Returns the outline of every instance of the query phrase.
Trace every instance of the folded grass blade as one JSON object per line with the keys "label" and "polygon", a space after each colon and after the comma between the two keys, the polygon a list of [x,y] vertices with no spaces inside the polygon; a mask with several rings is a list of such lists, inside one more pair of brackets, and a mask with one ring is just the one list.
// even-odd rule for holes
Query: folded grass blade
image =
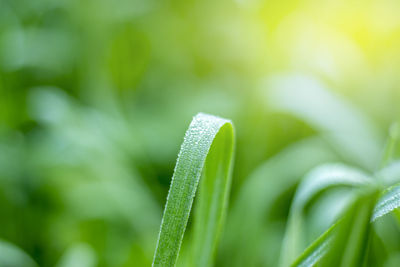
{"label": "folded grass blade", "polygon": [[197,199],[198,204],[195,221],[193,245],[194,249],[194,262],[196,266],[208,266],[212,261],[225,213],[231,180],[231,172],[234,144],[233,127],[230,121],[209,115],[200,113],[194,117],[187,131],[179,153],[167,199],[154,258],[153,266],[175,266],[185,230],[200,177],[202,177],[200,193]]}
{"label": "folded grass blade", "polygon": [[300,185],[296,193],[290,213],[289,220],[282,248],[281,262],[281,266],[288,266],[301,252],[304,248],[304,244],[302,236],[304,223],[303,212],[307,204],[320,193],[330,188],[339,186],[352,187],[358,187],[374,183],[372,179],[366,174],[357,169],[341,164],[325,164],[311,171]]}

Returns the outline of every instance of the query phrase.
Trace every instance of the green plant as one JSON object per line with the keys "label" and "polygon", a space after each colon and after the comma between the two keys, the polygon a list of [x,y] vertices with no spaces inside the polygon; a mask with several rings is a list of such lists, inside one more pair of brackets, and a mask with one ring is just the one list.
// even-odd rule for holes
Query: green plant
{"label": "green plant", "polygon": [[[324,169],[316,177],[312,174],[308,177],[309,181],[305,181],[303,185],[310,181],[314,182],[314,186],[307,184],[311,189],[306,186],[301,186],[297,193],[292,207],[291,214],[284,244],[283,253],[282,266],[287,266],[299,254],[300,240],[299,236],[305,228],[301,228],[302,222],[302,207],[312,198],[319,193],[332,187],[354,187],[358,190],[353,190],[353,194],[351,203],[342,217],[297,258],[291,266],[313,266],[320,261],[321,266],[364,266],[374,266],[370,260],[375,261],[380,259],[371,259],[371,254],[372,246],[371,241],[375,233],[371,225],[383,216],[393,212],[397,214],[397,208],[400,207],[400,199],[399,184],[392,186],[386,180],[392,180],[393,177],[386,176],[381,183],[379,180],[380,175],[388,170],[384,170],[373,176],[351,176],[351,173],[344,169],[341,176],[335,176],[335,173],[324,172]],[[320,182],[324,176],[332,178],[329,182],[325,184]],[[399,161],[389,168],[398,168]],[[355,177],[361,178],[358,181]]]}
{"label": "green plant", "polygon": [[[318,164],[316,159],[294,171],[301,172],[302,168],[309,168],[310,164],[315,166],[302,180],[297,189],[291,206],[281,251],[280,266],[381,266],[385,262],[381,253],[376,251],[378,242],[382,242],[379,231],[375,224],[385,215],[393,213],[400,222],[397,209],[400,205],[400,162],[392,159],[393,148],[397,138],[397,126],[392,127],[383,162],[383,168],[373,173],[366,172],[356,167],[351,167],[341,163]],[[229,121],[205,114],[198,114],[193,120],[187,132],[178,157],[163,217],[157,246],[153,262],[153,266],[175,266],[198,183],[203,174],[194,223],[194,232],[191,240],[192,254],[190,266],[209,266],[213,264],[214,255],[226,208],[230,182],[230,174],[234,142],[232,125]],[[325,232],[313,241],[310,246],[305,233],[310,230],[308,225],[310,208],[332,192],[338,194],[332,198],[339,203],[329,203],[333,214],[328,220],[331,224]],[[306,142],[304,148],[299,147],[294,150],[302,154],[312,151],[311,155],[319,155],[319,160],[330,158],[329,153],[316,150],[318,141]],[[277,166],[266,164],[258,173],[267,174],[269,169],[282,169],[278,162]],[[262,210],[262,206],[256,206],[255,210]],[[263,193],[273,195],[273,192],[264,191]],[[282,183],[287,183],[288,179],[282,179]],[[240,229],[235,224],[233,229]],[[289,158],[284,157],[284,163]],[[250,190],[253,194],[258,191]],[[251,210],[255,207],[247,207]]]}
{"label": "green plant", "polygon": [[201,176],[201,186],[197,202],[197,209],[195,221],[193,241],[193,261],[199,266],[206,266],[211,265],[224,217],[230,188],[234,138],[232,125],[230,121],[201,113],[195,116],[186,133],[177,161],[168,196],[162,220],[161,227],[154,259],[153,266],[174,266],[176,262],[198,184]]}
{"label": "green plant", "polygon": [[[391,129],[384,156],[382,169],[374,173],[365,173],[358,169],[339,164],[322,166],[315,169],[308,174],[298,188],[292,204],[282,250],[281,266],[314,266],[318,264],[322,266],[382,266],[384,262],[384,256],[374,250],[378,247],[375,243],[380,239],[375,223],[385,215],[393,213],[398,224],[400,224],[397,207],[400,207],[400,161],[391,162],[394,144],[398,137],[397,128],[395,124]],[[305,207],[314,199],[323,193],[340,187],[352,189],[347,192],[349,196],[345,210],[337,221],[302,253],[301,252],[304,247],[304,240],[301,236],[304,231],[304,215]]]}

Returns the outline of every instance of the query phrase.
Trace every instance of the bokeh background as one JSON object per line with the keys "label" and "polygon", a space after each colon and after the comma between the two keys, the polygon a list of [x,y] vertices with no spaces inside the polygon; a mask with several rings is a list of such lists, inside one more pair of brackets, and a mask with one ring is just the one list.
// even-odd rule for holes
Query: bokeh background
{"label": "bokeh background", "polygon": [[[330,161],[340,161],[372,172],[379,169],[392,123],[400,120],[400,2],[396,0],[289,0],[285,1],[269,0],[89,0],[85,1],[69,0],[0,0],[0,239],[0,255],[4,262],[19,262],[16,266],[52,266],[63,267],[150,266],[154,250],[163,208],[179,147],[192,116],[201,111],[232,119],[236,128],[237,142],[231,199],[226,226],[216,260],[218,266],[276,266],[291,200],[298,182],[304,174],[318,164]],[[310,238],[319,235],[334,216],[330,213],[312,220]],[[399,249],[399,241],[392,240],[388,247]],[[189,248],[186,241],[182,249],[183,256]],[[329,198],[343,199],[337,194]]]}

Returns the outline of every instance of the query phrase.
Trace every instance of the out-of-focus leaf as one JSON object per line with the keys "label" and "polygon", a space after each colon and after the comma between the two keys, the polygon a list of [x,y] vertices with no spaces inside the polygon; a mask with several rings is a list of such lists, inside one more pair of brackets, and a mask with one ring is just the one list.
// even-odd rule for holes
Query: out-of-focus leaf
{"label": "out-of-focus leaf", "polygon": [[110,47],[109,58],[109,72],[115,87],[122,91],[127,90],[134,90],[146,69],[149,58],[149,45],[145,35],[142,34],[135,29],[132,24],[126,24],[120,32],[115,33],[115,36]]}
{"label": "out-of-focus leaf", "polygon": [[311,171],[305,178],[297,190],[291,209],[289,217],[289,221],[287,226],[282,249],[281,260],[281,266],[287,266],[294,261],[305,247],[305,238],[301,236],[305,233],[304,225],[303,210],[311,199],[312,200],[319,193],[333,187],[343,186],[350,187],[357,187],[374,183],[368,175],[357,169],[341,164],[327,164],[318,167]]}
{"label": "out-of-focus leaf", "polygon": [[305,178],[301,184],[298,189],[294,200],[293,201],[293,209],[300,209],[306,205],[315,195],[324,190],[331,187],[338,186],[360,186],[370,184],[374,182],[369,175],[365,173],[360,170],[340,163],[334,164],[327,164],[319,166],[311,171]]}
{"label": "out-of-focus leaf", "polygon": [[383,184],[387,186],[391,186],[399,182],[400,182],[400,160],[398,160],[393,162],[383,169],[376,173],[377,178],[381,180]]}
{"label": "out-of-focus leaf", "polygon": [[[4,69],[13,70],[19,69],[24,67],[28,67],[46,70],[47,75],[55,75],[62,71],[71,67],[74,59],[73,50],[74,52],[75,40],[67,31],[55,31],[50,28],[48,29],[43,28],[34,30],[17,27],[14,27],[3,33],[3,40],[2,47],[0,47],[0,55],[3,59],[0,63]],[[48,45],[50,43],[53,45]]]}
{"label": "out-of-focus leaf", "polygon": [[[265,258],[266,253],[262,248],[262,244],[271,239],[271,235],[283,231],[283,227],[279,227],[275,224],[268,224],[268,215],[271,211],[274,203],[278,197],[295,185],[310,169],[322,163],[337,160],[336,155],[326,146],[324,142],[316,138],[301,141],[290,146],[274,157],[265,162],[252,173],[243,186],[241,191],[234,204],[231,212],[227,221],[227,228],[222,248],[227,250],[222,255],[229,266],[254,266],[262,264],[277,265],[281,237],[279,233],[276,239],[278,244],[274,243],[275,251]],[[266,230],[270,229],[271,234],[267,234]],[[242,245],[246,242],[246,246]]]}
{"label": "out-of-focus leaf", "polygon": [[377,165],[380,161],[383,140],[378,131],[366,117],[358,110],[346,101],[328,90],[320,83],[314,79],[304,76],[283,76],[270,79],[267,84],[268,89],[267,98],[268,104],[273,108],[279,111],[289,113],[298,118],[303,120],[308,123],[326,137],[338,151],[342,157],[368,170],[373,171],[378,167]]}
{"label": "out-of-focus leaf", "polygon": [[334,229],[338,226],[335,224],[324,233],[309,246],[296,260],[291,266],[295,267],[309,267],[314,266],[320,261],[322,257],[326,255],[326,253],[330,246],[333,235]]}
{"label": "out-of-focus leaf", "polygon": [[385,152],[382,159],[382,167],[386,167],[385,166],[393,161],[393,157],[395,153],[396,145],[398,141],[400,134],[400,124],[398,123],[394,123],[390,126],[389,131],[389,136],[384,150]]}
{"label": "out-of-focus leaf", "polygon": [[400,266],[400,253],[398,252],[396,253],[395,253],[389,257],[388,261],[386,262],[384,266],[387,267],[396,267]]}
{"label": "out-of-focus leaf", "polygon": [[11,267],[38,267],[36,263],[23,251],[19,248],[12,244],[5,241],[0,240],[0,266]]}
{"label": "out-of-focus leaf", "polygon": [[342,218],[338,222],[333,225],[307,248],[291,265],[293,267],[332,266],[351,267],[362,266],[368,245],[370,223],[370,219],[374,205],[376,200],[377,190],[372,188],[361,189],[355,197],[355,201],[347,210]]}
{"label": "out-of-focus leaf", "polygon": [[[366,198],[365,195],[362,199],[367,203],[372,202],[375,206],[370,216],[363,213],[364,219],[370,218],[370,222],[374,222],[381,217],[394,211],[400,206],[400,185],[396,185],[386,191],[381,197],[375,205],[375,201],[375,198],[373,194]],[[333,229],[340,227],[335,225],[325,233],[308,248],[303,253],[295,262],[292,266],[312,266],[322,258],[327,252],[331,245],[332,235]],[[354,265],[347,265],[347,263],[341,266],[358,266],[362,260],[360,257],[365,252],[358,252],[358,261],[355,256],[346,255],[346,261],[343,258],[343,262],[350,262]],[[352,219],[356,225],[357,223],[363,226],[361,227],[366,227],[357,216],[357,214],[350,215],[350,211],[345,215],[354,217],[348,222],[349,224]],[[361,250],[365,251],[365,248],[361,248],[364,241],[359,241],[358,246],[353,246],[353,250],[357,251]],[[339,243],[344,245],[348,242],[342,240],[337,242],[339,248]],[[357,213],[356,208],[352,207],[352,212]],[[365,230],[360,230],[363,232],[360,236],[367,234]],[[351,248],[347,248],[343,251],[351,250]],[[333,252],[332,252],[330,257],[334,257]],[[336,225],[342,225],[342,221]],[[366,208],[358,207],[362,210]],[[336,255],[340,255],[338,251]],[[339,226],[343,228],[346,226]],[[330,264],[325,266],[331,266]]]}
{"label": "out-of-focus leaf", "polygon": [[65,252],[61,259],[56,266],[57,267],[95,267],[96,265],[97,259],[96,255],[94,251],[89,245],[81,243],[74,245]]}
{"label": "out-of-focus leaf", "polygon": [[365,190],[363,190],[357,198],[354,204],[348,209],[338,225],[337,229],[333,237],[332,243],[325,256],[320,261],[321,266],[334,267],[338,266],[343,267],[356,267],[363,266],[368,246],[371,225],[370,220],[375,204],[378,191],[374,188],[370,188]]}
{"label": "out-of-focus leaf", "polygon": [[198,199],[193,243],[194,249],[193,265],[198,266],[211,266],[223,220],[226,208],[231,180],[231,173],[234,139],[231,121],[200,113],[194,117],[187,131],[178,157],[165,208],[154,258],[153,266],[174,266],[176,262],[198,184],[201,176],[201,187]]}
{"label": "out-of-focus leaf", "polygon": [[[45,128],[34,135],[35,141],[43,143],[40,147],[34,147],[35,155],[29,160],[41,168],[41,181],[51,187],[51,194],[61,202],[64,208],[60,217],[65,216],[78,225],[88,220],[100,220],[108,225],[117,221],[121,224],[128,226],[129,236],[132,232],[137,234],[134,241],[140,243],[143,255],[150,261],[152,257],[160,218],[160,209],[148,185],[137,169],[137,153],[142,153],[139,141],[129,122],[117,112],[111,114],[98,109],[86,107],[79,104],[66,94],[54,87],[42,87],[33,89],[30,96],[31,110],[31,115]],[[69,231],[74,231],[77,225],[62,224],[62,236],[70,242]],[[116,260],[117,246],[115,245],[101,254],[102,258],[110,257]],[[99,239],[105,236],[106,232],[99,230],[96,235]],[[125,254],[132,244],[120,242],[125,248]],[[97,249],[96,244],[94,242],[89,244]],[[58,233],[53,229],[52,233]],[[53,227],[58,224],[52,223]],[[111,242],[109,237],[106,241]]]}

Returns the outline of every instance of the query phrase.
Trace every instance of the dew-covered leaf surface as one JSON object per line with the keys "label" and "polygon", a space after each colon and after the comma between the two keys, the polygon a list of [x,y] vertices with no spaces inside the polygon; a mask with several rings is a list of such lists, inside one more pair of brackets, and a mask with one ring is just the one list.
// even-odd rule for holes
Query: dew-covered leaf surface
{"label": "dew-covered leaf surface", "polygon": [[231,172],[234,144],[233,127],[230,121],[217,117],[201,113],[194,117],[187,131],[179,153],[166,203],[154,259],[153,266],[174,266],[176,263],[198,184],[201,177],[201,185],[196,214],[192,244],[193,250],[193,263],[197,266],[209,266],[212,262],[225,213],[231,180]]}
{"label": "dew-covered leaf surface", "polygon": [[379,218],[391,212],[400,207],[400,185],[396,185],[388,189],[381,197],[375,207],[373,215],[370,221],[374,221]]}

